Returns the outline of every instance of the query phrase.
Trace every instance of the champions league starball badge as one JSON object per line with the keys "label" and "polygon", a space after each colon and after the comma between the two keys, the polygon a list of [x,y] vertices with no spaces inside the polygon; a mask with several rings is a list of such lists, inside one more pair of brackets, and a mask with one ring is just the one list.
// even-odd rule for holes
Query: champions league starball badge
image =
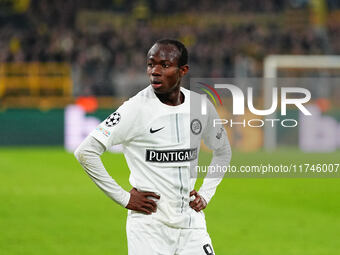
{"label": "champions league starball badge", "polygon": [[191,129],[192,133],[196,135],[200,134],[200,133],[202,129],[202,125],[200,121],[197,119],[195,119],[191,121]]}
{"label": "champions league starball badge", "polygon": [[119,123],[119,122],[121,118],[120,114],[117,112],[112,113],[107,119],[106,118],[105,125],[108,127],[112,127]]}

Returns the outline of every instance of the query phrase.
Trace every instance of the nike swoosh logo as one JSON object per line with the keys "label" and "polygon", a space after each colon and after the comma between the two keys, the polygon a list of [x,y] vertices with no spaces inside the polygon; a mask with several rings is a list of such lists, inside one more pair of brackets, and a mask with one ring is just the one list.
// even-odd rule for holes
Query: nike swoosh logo
{"label": "nike swoosh logo", "polygon": [[150,128],[150,133],[154,133],[159,131],[163,129],[164,128],[166,127],[162,127],[158,129],[154,129]]}

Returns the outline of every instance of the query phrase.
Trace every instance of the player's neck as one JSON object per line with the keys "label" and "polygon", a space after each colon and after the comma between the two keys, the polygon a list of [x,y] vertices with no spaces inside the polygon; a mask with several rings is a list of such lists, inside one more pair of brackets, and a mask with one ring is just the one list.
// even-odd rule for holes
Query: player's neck
{"label": "player's neck", "polygon": [[177,89],[173,91],[168,94],[156,94],[156,95],[161,102],[168,105],[172,106],[176,106],[182,104],[184,101],[184,95],[180,90],[180,88]]}

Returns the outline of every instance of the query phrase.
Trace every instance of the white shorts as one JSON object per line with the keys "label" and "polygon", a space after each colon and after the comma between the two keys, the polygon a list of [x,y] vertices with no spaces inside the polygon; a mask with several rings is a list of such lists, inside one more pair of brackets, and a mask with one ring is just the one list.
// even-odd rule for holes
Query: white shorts
{"label": "white shorts", "polygon": [[131,255],[213,255],[215,254],[213,250],[211,240],[206,230],[207,229],[185,229],[173,228],[155,220],[146,221],[138,218],[128,217],[126,226],[128,245],[128,254]]}

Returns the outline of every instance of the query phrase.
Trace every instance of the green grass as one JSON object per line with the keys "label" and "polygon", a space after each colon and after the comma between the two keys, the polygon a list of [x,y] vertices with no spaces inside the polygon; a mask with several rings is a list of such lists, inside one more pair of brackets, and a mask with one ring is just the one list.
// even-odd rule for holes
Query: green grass
{"label": "green grass", "polygon": [[[65,152],[60,148],[45,148],[0,148],[0,254],[8,255],[71,254],[127,254],[125,230],[126,210],[117,205],[108,198],[92,183],[73,156]],[[281,178],[267,179],[253,178],[226,178],[219,187],[216,195],[205,211],[209,232],[212,238],[216,254],[241,255],[335,255],[340,253],[340,179],[312,178],[307,179]],[[303,154],[295,150],[286,149],[275,153],[233,153],[233,164],[256,164],[260,162],[282,163],[313,162],[321,161],[339,163],[340,153],[322,154]],[[103,158],[106,166],[110,169],[110,173],[124,188],[129,189],[128,178],[129,172],[123,156],[105,153]],[[208,161],[204,157],[203,162]]]}

